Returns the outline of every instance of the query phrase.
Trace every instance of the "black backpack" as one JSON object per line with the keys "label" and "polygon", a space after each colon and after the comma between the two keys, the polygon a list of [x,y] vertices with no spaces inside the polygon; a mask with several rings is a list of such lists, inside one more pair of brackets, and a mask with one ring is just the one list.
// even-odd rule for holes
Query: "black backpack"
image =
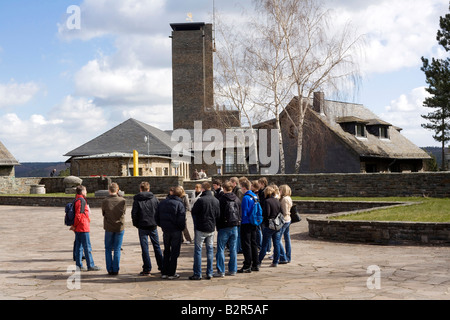
{"label": "black backpack", "polygon": [[74,224],[75,212],[75,202],[79,200],[81,204],[80,213],[85,213],[85,209],[86,201],[82,198],[77,198],[65,206],[65,217],[64,222],[66,226],[71,226]]}
{"label": "black backpack", "polygon": [[239,211],[239,204],[234,201],[226,201],[225,213],[224,218],[225,224],[229,226],[236,226],[240,224],[241,220],[241,215]]}

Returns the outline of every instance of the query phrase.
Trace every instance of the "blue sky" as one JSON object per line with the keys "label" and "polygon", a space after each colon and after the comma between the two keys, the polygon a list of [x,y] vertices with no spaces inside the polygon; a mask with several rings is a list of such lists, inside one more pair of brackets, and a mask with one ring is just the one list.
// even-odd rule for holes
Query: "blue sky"
{"label": "blue sky", "polygon": [[[188,13],[192,13],[194,21],[211,22],[212,0],[69,0],[43,0],[6,0],[0,2],[0,133],[0,140],[19,161],[66,161],[62,155],[131,117],[163,129],[172,129],[172,103],[170,23],[185,22]],[[425,79],[420,69],[422,56],[444,57],[445,53],[436,45],[435,36],[438,28],[439,17],[448,13],[448,0],[398,0],[394,1],[376,0],[324,0],[338,20],[351,21],[359,34],[364,34],[366,40],[365,55],[360,65],[363,76],[358,92],[345,100],[363,104],[386,121],[403,128],[402,134],[419,146],[440,145],[431,138],[432,133],[421,128],[421,114],[427,112],[421,105],[425,95]],[[217,12],[230,19],[239,19],[242,5],[250,4],[250,0],[243,1],[215,0]],[[81,29],[69,30],[65,23],[71,14],[66,11],[72,4],[81,7]]]}

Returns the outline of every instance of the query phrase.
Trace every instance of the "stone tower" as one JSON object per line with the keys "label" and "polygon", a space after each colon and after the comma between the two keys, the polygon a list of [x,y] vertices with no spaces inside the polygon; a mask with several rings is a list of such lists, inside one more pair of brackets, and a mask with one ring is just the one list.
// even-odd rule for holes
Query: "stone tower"
{"label": "stone tower", "polygon": [[212,128],[240,127],[240,119],[238,111],[219,110],[214,104],[213,73],[213,39],[212,24],[196,23],[175,23],[170,25],[172,29],[172,66],[173,88],[173,129],[194,129],[194,121],[203,121],[203,129]]}

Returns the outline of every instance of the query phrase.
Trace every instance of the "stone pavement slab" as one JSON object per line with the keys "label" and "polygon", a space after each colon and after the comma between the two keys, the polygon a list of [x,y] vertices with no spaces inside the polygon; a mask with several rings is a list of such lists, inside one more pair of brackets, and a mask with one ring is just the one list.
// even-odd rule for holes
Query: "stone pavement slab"
{"label": "stone pavement slab", "polygon": [[[150,277],[138,276],[142,263],[137,231],[131,224],[130,207],[127,212],[120,273],[117,277],[108,276],[105,269],[103,220],[99,209],[93,209],[91,217],[91,238],[94,260],[103,270],[96,272],[82,272],[78,287],[70,268],[74,265],[72,254],[74,235],[63,223],[64,208],[0,206],[0,300],[211,300],[375,300],[448,300],[450,296],[450,248],[434,246],[383,246],[322,241],[308,237],[306,215],[300,223],[291,225],[292,251],[292,263],[274,268],[269,267],[271,261],[266,257],[259,272],[191,282],[188,278],[192,273],[194,245],[182,245],[177,272],[182,276],[176,280],[162,280],[155,267]],[[193,236],[192,219],[188,217],[188,226]],[[156,266],[152,248],[150,249],[152,264]],[[242,265],[243,256],[238,254],[238,266]],[[202,268],[206,269],[206,257]],[[160,239],[163,234],[159,228]]]}

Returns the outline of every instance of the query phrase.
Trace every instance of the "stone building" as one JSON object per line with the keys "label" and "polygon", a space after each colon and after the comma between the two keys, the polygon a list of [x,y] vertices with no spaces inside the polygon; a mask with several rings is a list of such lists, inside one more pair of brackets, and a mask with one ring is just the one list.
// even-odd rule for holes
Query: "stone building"
{"label": "stone building", "polygon": [[66,154],[70,159],[66,161],[71,163],[71,174],[78,176],[107,175],[110,176],[132,176],[134,167],[133,158],[133,150],[138,151],[139,159],[139,176],[164,176],[175,175],[189,178],[189,163],[187,162],[172,159],[172,150],[175,145],[171,140],[171,136],[167,133],[154,127],[134,119],[129,119],[99,136]]}
{"label": "stone building", "polygon": [[14,177],[15,175],[15,166],[20,165],[20,164],[9,151],[3,144],[4,143],[0,142],[0,176]]}
{"label": "stone building", "polygon": [[[424,170],[424,160],[431,158],[426,152],[415,145],[401,134],[401,129],[382,120],[361,104],[350,103],[326,100],[322,92],[316,92],[313,98],[304,100],[308,104],[303,131],[303,142],[302,159],[300,169],[300,173],[345,173],[400,172],[418,172]],[[280,123],[282,134],[286,165],[286,173],[294,173],[297,153],[297,133],[293,124],[288,118],[285,110],[280,115]],[[297,98],[294,98],[286,108],[291,117],[296,117],[295,108]],[[275,120],[274,119],[255,125],[256,128],[275,128]]]}

